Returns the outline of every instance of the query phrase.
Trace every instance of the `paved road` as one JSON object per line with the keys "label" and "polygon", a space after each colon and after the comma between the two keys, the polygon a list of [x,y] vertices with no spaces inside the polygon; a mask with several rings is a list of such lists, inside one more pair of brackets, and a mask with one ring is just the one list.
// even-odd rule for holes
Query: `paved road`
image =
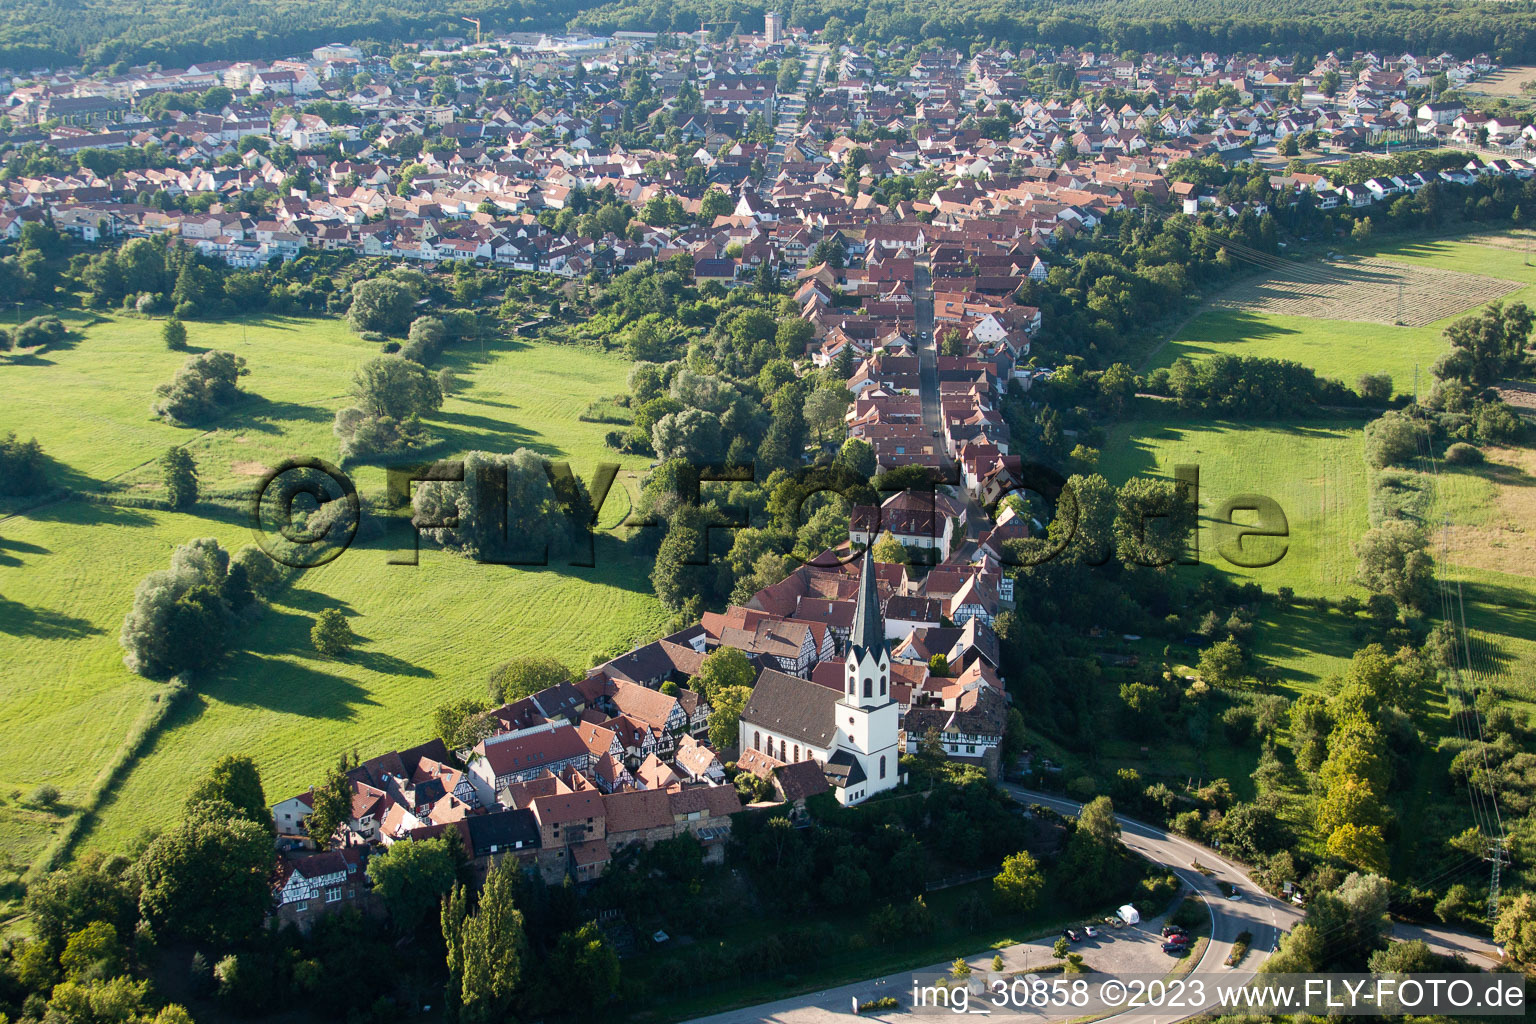
{"label": "paved road", "polygon": [[934,308],[931,273],[927,264],[916,264],[913,299],[917,336],[914,340],[919,360],[920,388],[924,425],[933,435],[937,447],[942,447],[942,419],[936,361],[937,353],[935,333]]}
{"label": "paved road", "polygon": [[1502,963],[1503,959],[1501,950],[1491,939],[1445,927],[1416,925],[1399,922],[1394,925],[1393,938],[1405,941],[1422,940],[1438,953],[1449,955],[1462,955],[1475,967],[1487,968]]}
{"label": "paved road", "polygon": [[798,129],[807,91],[815,84],[823,64],[829,58],[830,50],[822,45],[810,48],[802,57],[804,68],[795,92],[779,97],[777,105],[777,115],[774,140],[767,160],[763,177],[758,186],[759,193],[766,194],[771,190],[772,184],[781,169],[784,150]]}

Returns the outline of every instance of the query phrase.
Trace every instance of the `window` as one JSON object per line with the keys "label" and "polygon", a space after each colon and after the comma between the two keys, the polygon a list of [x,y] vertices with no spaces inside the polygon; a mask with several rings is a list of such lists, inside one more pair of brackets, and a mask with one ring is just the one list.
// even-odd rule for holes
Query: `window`
{"label": "window", "polygon": [[761,749],[761,740],[760,731],[754,729],[753,740],[753,749],[760,751]]}
{"label": "window", "polygon": [[883,671],[879,676],[880,695],[883,696],[887,695],[887,676]]}
{"label": "window", "polygon": [[865,677],[863,684],[863,696],[867,698],[872,696],[873,682],[871,678]]}
{"label": "window", "polygon": [[779,745],[779,760],[783,761],[787,761],[787,744],[785,740],[781,739]]}
{"label": "window", "polygon": [[797,763],[800,759],[800,749],[798,744],[795,744],[793,748],[793,761]]}
{"label": "window", "polygon": [[342,892],[341,887],[336,886],[326,888],[325,899],[327,903],[340,901],[342,897]]}
{"label": "window", "polygon": [[886,758],[883,754],[879,759],[878,770],[878,777],[883,780],[886,776]]}
{"label": "window", "polygon": [[294,904],[294,911],[298,913],[304,913],[307,909],[307,902],[302,902]]}

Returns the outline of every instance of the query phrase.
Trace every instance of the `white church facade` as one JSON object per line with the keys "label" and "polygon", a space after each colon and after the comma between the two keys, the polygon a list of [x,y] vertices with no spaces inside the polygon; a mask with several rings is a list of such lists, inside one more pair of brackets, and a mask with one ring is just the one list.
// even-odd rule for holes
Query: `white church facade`
{"label": "white church facade", "polygon": [[861,565],[860,591],[845,660],[841,691],[775,670],[762,671],[739,721],[738,750],[757,750],[785,764],[814,759],[822,768],[839,803],[851,806],[901,783],[898,759],[899,706],[891,690],[891,662],[871,554],[866,548]]}

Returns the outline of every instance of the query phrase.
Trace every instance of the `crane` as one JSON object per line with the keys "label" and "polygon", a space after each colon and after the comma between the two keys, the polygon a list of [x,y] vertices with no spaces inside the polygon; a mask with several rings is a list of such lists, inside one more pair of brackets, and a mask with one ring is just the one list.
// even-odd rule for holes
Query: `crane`
{"label": "crane", "polygon": [[481,20],[477,18],[461,17],[461,20],[475,25],[476,29],[476,44],[478,45],[482,42],[481,35]]}

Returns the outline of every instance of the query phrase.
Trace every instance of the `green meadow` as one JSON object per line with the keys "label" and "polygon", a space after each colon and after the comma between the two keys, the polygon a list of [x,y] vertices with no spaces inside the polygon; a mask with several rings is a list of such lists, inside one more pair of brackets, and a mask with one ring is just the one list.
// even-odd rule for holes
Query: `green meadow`
{"label": "green meadow", "polygon": [[[1118,424],[1107,439],[1100,467],[1113,482],[1134,475],[1171,475],[1175,464],[1197,464],[1201,469],[1202,560],[1241,580],[1252,580],[1270,591],[1285,585],[1305,597],[1366,596],[1353,582],[1354,560],[1351,546],[1368,527],[1369,495],[1360,420],[1287,423],[1214,422],[1176,416],[1155,416]],[[1517,525],[1528,521],[1536,475],[1507,459],[1479,467],[1442,470],[1440,481],[1442,509],[1462,532],[1445,562],[1462,585],[1469,626],[1484,655],[1477,660],[1488,682],[1524,700],[1536,699],[1536,629],[1529,609],[1536,604],[1536,557],[1519,554],[1533,546]],[[1362,373],[1388,373],[1400,394],[1413,394],[1416,368],[1421,395],[1431,384],[1430,368],[1446,347],[1442,331],[1456,316],[1422,328],[1288,316],[1246,309],[1207,308],[1181,326],[1144,369],[1169,366],[1181,356],[1197,360],[1217,353],[1291,359],[1351,385]],[[1358,645],[1342,612],[1295,607],[1266,610],[1254,634],[1253,653],[1294,686],[1314,685],[1340,669]],[[1523,243],[1499,236],[1385,243],[1369,253],[1372,258],[1527,283],[1502,299],[1536,305],[1536,267],[1529,266]],[[1215,519],[1221,500],[1241,491],[1257,491],[1278,500],[1290,526],[1283,559],[1268,568],[1245,568],[1223,561],[1214,548],[1223,524]],[[1489,558],[1472,554],[1490,545],[1504,553]],[[1277,541],[1261,539],[1249,543],[1274,546]]]}
{"label": "green meadow", "polygon": [[[1135,476],[1172,476],[1176,465],[1198,466],[1200,487],[1200,560],[1241,581],[1251,581],[1271,592],[1290,586],[1301,597],[1365,595],[1351,580],[1355,563],[1349,546],[1365,531],[1367,490],[1362,436],[1356,422],[1262,423],[1214,422],[1180,418],[1135,420],[1117,425],[1107,441],[1100,469],[1113,484]],[[1312,608],[1293,608],[1274,614],[1278,620],[1258,622],[1254,652],[1260,660],[1278,666],[1287,681],[1304,685],[1320,681],[1346,661],[1352,652],[1342,614],[1320,619]],[[1229,519],[1220,516],[1224,502],[1244,494],[1261,494],[1274,500],[1284,514],[1287,538],[1246,538],[1238,562],[1274,561],[1266,567],[1245,567],[1224,559],[1219,548],[1235,543],[1238,526],[1254,522],[1250,514],[1236,510]],[[1175,572],[1201,571],[1192,567],[1174,567]]]}
{"label": "green meadow", "polygon": [[[131,674],[122,664],[117,634],[139,579],[166,565],[176,544],[210,535],[232,549],[252,540],[239,502],[262,472],[288,457],[306,455],[337,461],[331,423],[357,366],[378,351],[332,319],[271,318],[189,327],[191,347],[232,350],[248,361],[247,398],[216,422],[199,429],[176,428],[150,417],[150,395],[186,357],[163,349],[158,320],[76,318],[66,346],[0,363],[0,430],[37,437],[70,489],[154,498],[162,489],[156,458],[177,444],[193,452],[207,493],[227,499],[180,513],[76,499],[35,507],[0,521],[0,692],[15,726],[0,752],[0,852],[25,865],[64,825],[145,712],[160,685]],[[418,567],[390,565],[381,541],[361,542],[326,566],[305,572],[242,636],[241,650],[201,680],[86,827],[84,843],[115,849],[171,820],[190,781],[219,754],[252,754],[273,800],[308,786],[342,752],[376,753],[428,739],[430,709],[448,696],[480,693],[488,668],[516,654],[547,653],[584,668],[594,653],[654,636],[666,615],[650,593],[649,566],[613,537],[599,536],[594,567],[520,568],[482,565],[424,546]],[[452,349],[440,360],[458,375],[458,388],[428,424],[441,441],[429,454],[448,458],[472,448],[507,451],[520,447],[565,460],[586,480],[602,460],[638,468],[644,461],[616,456],[602,445],[608,425],[578,421],[589,402],[624,389],[627,360],[586,349],[502,340]],[[307,635],[317,612],[332,606],[345,610],[364,642],[345,660],[315,653]],[[26,808],[18,798],[44,782],[58,786],[63,800],[55,813]],[[365,494],[382,490],[382,468],[351,469]],[[602,519],[615,523],[628,506],[617,486]]]}
{"label": "green meadow", "polygon": [[1337,379],[1352,387],[1362,373],[1385,373],[1391,376],[1397,393],[1412,395],[1416,370],[1423,390],[1431,383],[1430,368],[1446,348],[1441,328],[1388,326],[1382,324],[1297,317],[1250,310],[1209,309],[1190,319],[1170,342],[1157,352],[1147,370],[1171,366],[1179,358],[1199,359],[1218,354],[1292,360],[1313,368],[1319,376]]}

